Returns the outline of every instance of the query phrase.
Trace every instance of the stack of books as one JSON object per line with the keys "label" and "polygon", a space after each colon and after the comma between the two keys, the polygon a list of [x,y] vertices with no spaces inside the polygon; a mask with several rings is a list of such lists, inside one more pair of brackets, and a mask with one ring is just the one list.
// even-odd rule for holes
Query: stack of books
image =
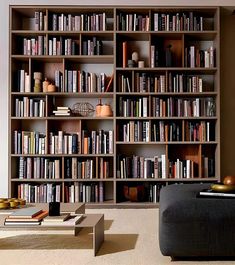
{"label": "stack of books", "polygon": [[64,213],[59,216],[48,216],[42,220],[41,225],[46,226],[73,226],[77,224],[81,219],[83,215],[81,214],[76,214]]}
{"label": "stack of books", "polygon": [[53,113],[55,116],[70,116],[70,111],[69,107],[59,106],[57,106],[57,110],[54,110]]}
{"label": "stack of books", "polygon": [[41,221],[48,215],[48,211],[45,211],[41,209],[34,207],[30,207],[28,208],[24,208],[14,212],[7,217],[4,224],[8,226],[13,225],[40,225]]}

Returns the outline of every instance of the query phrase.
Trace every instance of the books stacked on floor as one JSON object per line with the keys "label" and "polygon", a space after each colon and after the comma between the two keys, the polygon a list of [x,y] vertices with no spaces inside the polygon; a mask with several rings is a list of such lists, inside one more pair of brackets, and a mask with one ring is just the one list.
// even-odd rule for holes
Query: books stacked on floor
{"label": "books stacked on floor", "polygon": [[55,116],[70,116],[70,108],[68,107],[61,106],[57,106],[57,110],[54,110],[53,113]]}
{"label": "books stacked on floor", "polygon": [[13,225],[17,225],[15,226],[22,225],[40,225],[42,220],[48,215],[48,211],[43,210],[36,207],[29,207],[31,208],[26,208],[18,210],[9,215],[5,220],[5,222],[4,224],[8,226]]}
{"label": "books stacked on floor", "polygon": [[59,216],[48,216],[42,220],[41,225],[48,226],[73,226],[79,223],[79,222],[82,218],[83,215],[81,214],[76,214],[64,213]]}

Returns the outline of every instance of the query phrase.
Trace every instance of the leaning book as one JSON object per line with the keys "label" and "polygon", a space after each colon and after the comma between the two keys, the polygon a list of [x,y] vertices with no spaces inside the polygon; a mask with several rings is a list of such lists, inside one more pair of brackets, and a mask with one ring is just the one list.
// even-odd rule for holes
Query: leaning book
{"label": "leaning book", "polygon": [[207,190],[203,190],[198,193],[198,197],[210,197],[214,198],[212,197],[217,198],[235,198],[235,193],[229,193],[225,192],[227,193],[221,192],[214,192],[214,191],[210,189],[205,189]]}

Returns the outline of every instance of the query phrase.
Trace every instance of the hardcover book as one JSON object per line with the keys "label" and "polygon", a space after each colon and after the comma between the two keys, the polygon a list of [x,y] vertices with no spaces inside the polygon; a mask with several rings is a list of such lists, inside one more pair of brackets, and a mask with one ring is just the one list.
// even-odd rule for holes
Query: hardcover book
{"label": "hardcover book", "polygon": [[230,191],[230,193],[220,192],[216,192],[210,189],[205,189],[201,191],[200,191],[197,196],[197,197],[201,197],[216,198],[235,198],[235,192],[231,193]]}
{"label": "hardcover book", "polygon": [[9,217],[12,218],[32,218],[36,216],[43,211],[41,210],[43,209],[40,209],[36,207],[29,207],[31,208],[27,208],[21,209],[12,213]]}

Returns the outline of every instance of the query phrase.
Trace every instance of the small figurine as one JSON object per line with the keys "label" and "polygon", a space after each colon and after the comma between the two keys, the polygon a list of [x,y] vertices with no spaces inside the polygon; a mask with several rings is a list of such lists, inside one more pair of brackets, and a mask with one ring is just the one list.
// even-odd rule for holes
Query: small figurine
{"label": "small figurine", "polygon": [[39,93],[37,92],[41,92],[41,87],[42,73],[40,72],[34,72],[34,81],[35,79],[34,84],[34,92]]}
{"label": "small figurine", "polygon": [[43,82],[43,92],[48,92],[48,87],[50,84],[50,83],[47,79],[46,77],[45,80]]}

